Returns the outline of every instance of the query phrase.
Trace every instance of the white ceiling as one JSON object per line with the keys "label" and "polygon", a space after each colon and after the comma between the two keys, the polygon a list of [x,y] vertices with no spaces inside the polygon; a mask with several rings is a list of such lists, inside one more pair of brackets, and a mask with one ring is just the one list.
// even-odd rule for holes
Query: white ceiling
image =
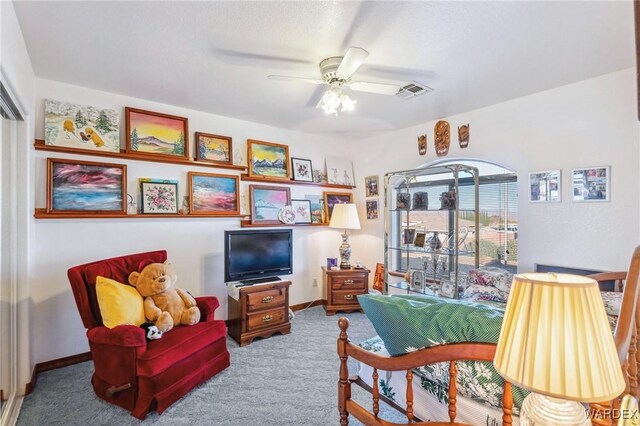
{"label": "white ceiling", "polygon": [[[15,2],[15,7],[37,77],[40,77],[296,130],[317,133],[341,133],[353,136],[406,127],[634,66],[633,2],[275,2],[45,2]],[[269,73],[319,78],[318,62],[327,56],[341,56],[350,45],[367,49],[371,55],[356,74],[356,79],[380,82],[406,82],[415,80],[434,88],[434,92],[410,100],[358,92],[349,93],[358,101],[355,112],[328,117],[315,107],[323,91],[318,86],[267,80]]]}

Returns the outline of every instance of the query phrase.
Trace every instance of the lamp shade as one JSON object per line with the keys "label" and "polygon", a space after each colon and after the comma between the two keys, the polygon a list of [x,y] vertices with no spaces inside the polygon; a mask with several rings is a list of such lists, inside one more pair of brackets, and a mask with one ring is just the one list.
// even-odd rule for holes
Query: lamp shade
{"label": "lamp shade", "polygon": [[534,273],[516,275],[512,284],[494,360],[495,369],[511,383],[543,395],[581,402],[599,402],[613,399],[624,391],[625,384],[613,337],[597,283],[590,278],[566,274],[555,274]]}
{"label": "lamp shade", "polygon": [[355,204],[343,204],[335,204],[332,212],[329,226],[333,228],[352,229],[360,229],[360,224],[356,206]]}

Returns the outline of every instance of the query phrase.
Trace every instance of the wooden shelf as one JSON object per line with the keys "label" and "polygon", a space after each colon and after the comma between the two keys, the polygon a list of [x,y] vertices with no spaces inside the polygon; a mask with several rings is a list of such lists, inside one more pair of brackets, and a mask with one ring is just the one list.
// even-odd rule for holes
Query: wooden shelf
{"label": "wooden shelf", "polygon": [[292,179],[284,178],[276,178],[264,176],[250,176],[244,172],[241,176],[241,180],[246,181],[260,182],[282,184],[304,185],[315,186],[338,189],[346,189],[350,190],[355,188],[355,186],[343,185],[324,183],[297,181]]}
{"label": "wooden shelf", "polygon": [[204,167],[242,171],[246,171],[248,167],[239,165],[218,164],[190,159],[175,158],[158,156],[151,156],[143,154],[133,153],[128,153],[123,150],[119,152],[109,152],[93,150],[85,150],[63,147],[49,145],[45,145],[45,141],[41,139],[36,139],[33,147],[37,150],[52,152],[59,152],[78,155],[85,155],[107,157],[150,162],[177,164],[182,165]]}
{"label": "wooden shelf", "polygon": [[45,208],[36,208],[33,216],[37,219],[142,219],[173,218],[203,218],[207,219],[214,218],[243,218],[248,216],[246,215],[214,215],[186,214],[139,214],[131,215],[119,213],[58,213],[60,212],[47,213]]}
{"label": "wooden shelf", "polygon": [[262,227],[299,227],[303,226],[322,227],[328,227],[329,223],[323,223],[301,224],[283,224],[285,223],[279,224],[252,224],[250,220],[241,220],[241,228]]}

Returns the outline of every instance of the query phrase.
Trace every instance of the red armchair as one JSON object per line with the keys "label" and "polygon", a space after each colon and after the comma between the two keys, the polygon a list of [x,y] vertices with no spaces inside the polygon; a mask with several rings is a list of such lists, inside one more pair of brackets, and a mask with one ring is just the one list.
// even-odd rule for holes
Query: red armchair
{"label": "red armchair", "polygon": [[136,326],[124,325],[109,329],[103,326],[95,291],[96,279],[98,275],[128,284],[128,275],[137,268],[141,261],[165,262],[167,256],[166,251],[162,250],[107,259],[73,267],[68,270],[68,276],[81,318],[85,326],[95,370],[92,380],[93,389],[100,398],[130,411],[133,416],[142,420],[155,404],[159,414],[197,385],[207,380],[230,365],[229,354],[226,347],[227,328],[223,320],[214,320],[214,311],[219,305],[217,297],[195,297],[202,314],[200,323],[190,326],[178,326],[157,340],[146,342],[144,329]]}

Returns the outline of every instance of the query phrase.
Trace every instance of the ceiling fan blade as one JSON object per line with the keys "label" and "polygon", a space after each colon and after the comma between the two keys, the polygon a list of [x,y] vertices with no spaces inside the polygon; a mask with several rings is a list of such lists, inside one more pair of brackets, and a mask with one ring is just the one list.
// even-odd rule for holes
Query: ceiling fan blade
{"label": "ceiling fan blade", "polygon": [[342,60],[336,72],[338,74],[346,78],[350,78],[357,70],[362,64],[365,60],[369,54],[366,50],[356,47],[350,47],[345,55]]}
{"label": "ceiling fan blade", "polygon": [[307,78],[290,76],[274,75],[270,75],[266,77],[272,80],[289,81],[315,84],[317,85],[324,84],[326,83],[323,80]]}
{"label": "ceiling fan blade", "polygon": [[393,95],[397,94],[401,90],[401,86],[397,84],[386,84],[382,83],[362,82],[353,82],[347,85],[349,88],[356,91],[366,92],[385,95]]}

